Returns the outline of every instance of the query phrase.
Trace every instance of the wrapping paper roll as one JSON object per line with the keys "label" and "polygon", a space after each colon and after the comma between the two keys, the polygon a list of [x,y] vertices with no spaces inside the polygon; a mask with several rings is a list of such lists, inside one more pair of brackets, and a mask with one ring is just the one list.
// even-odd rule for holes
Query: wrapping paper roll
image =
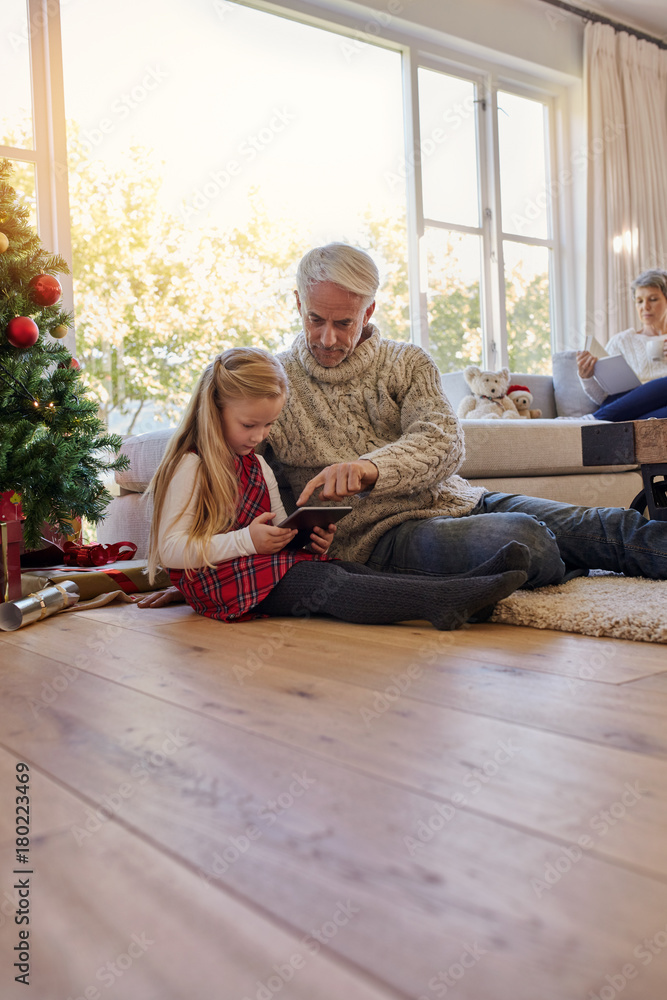
{"label": "wrapping paper roll", "polygon": [[61,610],[75,605],[79,599],[79,589],[73,581],[63,581],[62,583],[40,590],[21,599],[0,604],[0,630],[15,630],[33,622],[39,621]]}

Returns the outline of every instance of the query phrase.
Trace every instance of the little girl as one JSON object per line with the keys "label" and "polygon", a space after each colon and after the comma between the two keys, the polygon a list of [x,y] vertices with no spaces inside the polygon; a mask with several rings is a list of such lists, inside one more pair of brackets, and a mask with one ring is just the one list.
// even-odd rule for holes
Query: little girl
{"label": "little girl", "polygon": [[489,616],[494,603],[524,584],[529,557],[528,548],[512,541],[478,569],[460,576],[440,577],[382,573],[356,563],[333,561],[326,555],[335,533],[335,525],[314,529],[308,551],[284,548],[297,532],[272,525],[286,518],[275,477],[264,459],[255,454],[254,448],[267,437],[286,400],[288,389],[285,371],[276,359],[256,348],[233,348],[218,355],[202,374],[181,423],[171,439],[150,486],[154,501],[148,567],[152,583],[159,564],[169,568],[170,579],[198,614],[228,622],[269,615],[291,616],[323,613],[348,622],[382,624],[411,619],[427,619],[440,629],[454,629],[477,613],[477,621]]}

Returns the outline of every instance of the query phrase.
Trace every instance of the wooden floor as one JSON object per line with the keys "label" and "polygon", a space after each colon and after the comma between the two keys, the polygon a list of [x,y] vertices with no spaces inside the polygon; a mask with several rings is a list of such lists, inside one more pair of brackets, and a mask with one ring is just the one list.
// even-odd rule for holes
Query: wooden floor
{"label": "wooden floor", "polygon": [[[61,616],[1,637],[0,996],[51,1000],[375,1000],[399,997],[468,1000],[660,1000],[667,994],[667,657],[665,647],[492,625],[443,634],[419,623],[374,628],[280,618],[227,626],[197,617],[184,606],[155,611],[112,607]],[[29,868],[16,860],[14,804],[17,760],[29,764],[32,832]],[[16,869],[30,874],[30,990],[14,982],[18,938]]]}

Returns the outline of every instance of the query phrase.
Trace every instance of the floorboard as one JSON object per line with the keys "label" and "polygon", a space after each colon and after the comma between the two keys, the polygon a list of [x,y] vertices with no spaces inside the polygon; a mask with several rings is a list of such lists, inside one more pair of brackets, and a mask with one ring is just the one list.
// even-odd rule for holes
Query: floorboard
{"label": "floorboard", "polygon": [[658,1000],[667,974],[667,690],[663,648],[489,624],[443,634],[421,623],[372,628],[326,621],[277,619],[227,626],[199,618],[182,606],[153,611],[114,606],[63,616],[0,637],[0,781],[7,809],[0,811],[3,898],[0,921],[2,998],[29,995],[14,979],[15,911],[14,789],[16,760],[26,761],[31,771],[32,985],[39,1000],[118,998],[125,1000],[316,1000],[455,997],[470,1000],[585,1000],[623,978],[622,1000]]}

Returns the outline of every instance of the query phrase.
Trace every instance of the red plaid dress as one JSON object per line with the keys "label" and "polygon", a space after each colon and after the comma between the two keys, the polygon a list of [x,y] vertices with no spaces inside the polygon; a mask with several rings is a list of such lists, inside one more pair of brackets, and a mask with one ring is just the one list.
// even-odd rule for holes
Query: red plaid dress
{"label": "red plaid dress", "polygon": [[[215,565],[194,570],[169,569],[171,583],[178,588],[187,602],[198,614],[224,621],[242,621],[262,616],[252,613],[252,609],[265,598],[285,574],[295,563],[305,560],[320,560],[329,558],[298,550],[283,550],[273,555],[262,554],[238,557]],[[235,466],[239,482],[240,502],[237,518],[232,530],[247,527],[255,517],[271,509],[269,492],[257,456],[252,452],[246,456],[235,456]]]}

